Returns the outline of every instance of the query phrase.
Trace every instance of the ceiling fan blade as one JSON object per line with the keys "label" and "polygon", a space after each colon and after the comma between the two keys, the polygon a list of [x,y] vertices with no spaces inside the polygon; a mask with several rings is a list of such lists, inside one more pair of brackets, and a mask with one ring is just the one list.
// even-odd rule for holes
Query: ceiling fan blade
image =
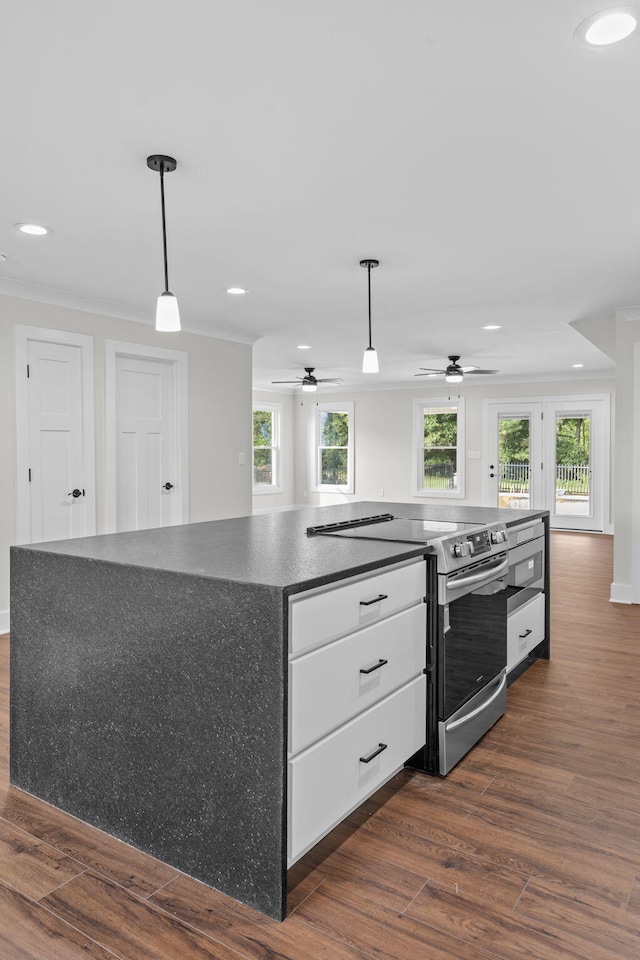
{"label": "ceiling fan blade", "polygon": [[498,374],[499,372],[498,370],[480,369],[476,368],[474,369],[463,368],[464,372],[473,375],[479,374],[490,375]]}
{"label": "ceiling fan blade", "polygon": [[433,374],[433,375],[446,373],[446,370],[442,369],[432,368],[418,368],[423,371],[424,371],[428,374]]}
{"label": "ceiling fan blade", "polygon": [[414,376],[419,377],[434,377],[444,375],[446,371],[435,371],[415,374]]}
{"label": "ceiling fan blade", "polygon": [[463,372],[464,373],[476,371],[480,368],[474,365],[470,365],[468,366],[464,366],[460,368]]}
{"label": "ceiling fan blade", "polygon": [[295,380],[285,381],[270,381],[274,384],[298,384],[303,382],[302,378],[299,378]]}
{"label": "ceiling fan blade", "polygon": [[338,384],[344,382],[342,378],[320,378],[315,382],[320,383]]}

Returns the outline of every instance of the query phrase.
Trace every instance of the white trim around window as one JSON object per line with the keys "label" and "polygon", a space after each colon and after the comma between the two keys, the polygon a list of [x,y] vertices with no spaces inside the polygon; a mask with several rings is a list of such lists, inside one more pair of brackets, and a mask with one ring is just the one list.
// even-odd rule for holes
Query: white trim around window
{"label": "white trim around window", "polygon": [[[315,417],[314,456],[314,492],[354,494],[355,427],[354,404],[351,400],[340,402],[320,402],[316,404]],[[348,414],[348,435],[346,445],[330,446],[323,442],[323,431],[324,415],[333,413]],[[325,477],[327,472],[327,457],[331,455],[326,451],[345,451],[345,455],[336,457],[346,466],[345,482],[340,482],[341,474],[345,468],[337,465],[335,474],[337,482],[330,483],[322,482],[323,476],[323,460],[325,464]]]}
{"label": "white trim around window", "polygon": [[[414,496],[445,498],[465,498],[465,407],[464,398],[414,399],[414,455],[413,478]],[[457,422],[455,445],[442,445],[434,444],[430,448],[424,445],[424,416],[430,413],[455,413]],[[425,486],[425,448],[435,451],[442,450],[443,462],[433,464],[433,486]]]}
{"label": "white trim around window", "polygon": [[[253,413],[260,411],[265,411],[271,413],[271,445],[253,445],[252,452],[253,495],[278,494],[283,492],[282,481],[283,472],[282,465],[281,431],[282,427],[282,404],[278,402],[262,401],[254,401],[252,411],[252,431],[253,429]],[[271,450],[271,480],[267,482],[256,482],[255,450]]]}

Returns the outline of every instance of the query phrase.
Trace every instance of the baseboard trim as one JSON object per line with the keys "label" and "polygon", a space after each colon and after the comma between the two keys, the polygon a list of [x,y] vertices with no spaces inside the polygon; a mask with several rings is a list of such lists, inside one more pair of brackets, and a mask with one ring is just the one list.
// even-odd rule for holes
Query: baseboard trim
{"label": "baseboard trim", "polygon": [[634,587],[632,584],[622,583],[616,583],[611,583],[610,598],[610,602],[629,604],[638,602],[635,595]]}
{"label": "baseboard trim", "polygon": [[8,610],[4,611],[0,611],[0,635],[3,634],[9,633],[9,611]]}

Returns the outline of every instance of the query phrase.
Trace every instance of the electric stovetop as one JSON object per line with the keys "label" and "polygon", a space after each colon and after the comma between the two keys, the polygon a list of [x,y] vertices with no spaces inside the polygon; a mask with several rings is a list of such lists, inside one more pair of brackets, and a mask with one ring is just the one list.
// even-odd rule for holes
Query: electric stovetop
{"label": "electric stovetop", "polygon": [[381,515],[360,520],[308,528],[307,533],[317,535],[328,535],[360,539],[368,539],[425,544],[444,537],[478,529],[482,524],[467,522],[454,522],[398,518],[391,515]]}

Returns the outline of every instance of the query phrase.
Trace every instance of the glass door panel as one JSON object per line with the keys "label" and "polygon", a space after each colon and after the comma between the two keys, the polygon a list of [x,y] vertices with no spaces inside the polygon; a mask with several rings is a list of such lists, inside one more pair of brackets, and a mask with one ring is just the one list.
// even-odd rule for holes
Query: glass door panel
{"label": "glass door panel", "polygon": [[591,473],[591,417],[589,413],[566,415],[556,413],[555,424],[556,451],[555,458],[555,495],[554,514],[559,517],[569,517],[584,518],[593,516]]}
{"label": "glass door panel", "polygon": [[531,415],[512,415],[500,412],[498,419],[498,506],[519,509],[530,509],[531,451]]}

